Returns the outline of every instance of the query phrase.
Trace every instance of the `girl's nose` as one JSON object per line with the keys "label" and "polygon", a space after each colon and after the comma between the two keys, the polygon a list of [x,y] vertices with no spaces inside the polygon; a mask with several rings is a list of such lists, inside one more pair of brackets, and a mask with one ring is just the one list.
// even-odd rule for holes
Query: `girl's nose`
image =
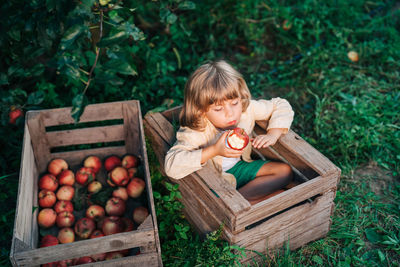
{"label": "girl's nose", "polygon": [[227,106],[225,109],[225,114],[227,118],[228,116],[228,118],[232,116],[233,114],[233,109],[231,107]]}

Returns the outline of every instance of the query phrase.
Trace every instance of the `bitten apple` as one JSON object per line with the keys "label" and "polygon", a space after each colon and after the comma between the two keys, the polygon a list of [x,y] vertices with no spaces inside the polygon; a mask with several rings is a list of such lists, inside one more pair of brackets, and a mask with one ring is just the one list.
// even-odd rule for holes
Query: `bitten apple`
{"label": "bitten apple", "polygon": [[74,223],[75,221],[75,217],[72,212],[65,211],[57,214],[56,223],[59,228],[67,227],[71,227]]}
{"label": "bitten apple", "polygon": [[229,134],[227,135],[226,142],[227,146],[235,150],[240,150],[244,149],[247,145],[249,141],[249,137],[243,128],[236,128],[234,129],[229,131]]}
{"label": "bitten apple", "polygon": [[73,199],[75,192],[75,190],[73,186],[67,185],[62,185],[58,190],[56,194],[58,200],[65,200],[70,201]]}
{"label": "bitten apple", "polygon": [[54,211],[55,210],[57,214],[64,211],[73,212],[74,208],[73,209],[73,205],[71,201],[64,200],[60,200],[58,201],[57,201],[54,207]]}
{"label": "bitten apple", "polygon": [[58,182],[55,176],[51,174],[46,174],[40,178],[39,181],[39,188],[42,189],[46,189],[54,192],[58,187]]}
{"label": "bitten apple", "polygon": [[139,162],[139,158],[133,155],[125,155],[122,160],[122,166],[127,169],[132,168],[134,168],[138,166]]}
{"label": "bitten apple", "polygon": [[125,212],[126,206],[125,201],[120,198],[116,197],[112,197],[106,202],[105,209],[106,213],[111,216],[121,216]]}
{"label": "bitten apple", "polygon": [[136,208],[135,208],[133,212],[133,219],[136,224],[139,225],[146,219],[149,214],[147,208],[143,207],[144,206],[140,206]]}
{"label": "bitten apple", "polygon": [[114,155],[107,158],[104,163],[105,169],[109,172],[115,168],[115,167],[122,166],[122,162],[120,158]]}
{"label": "bitten apple", "polygon": [[48,228],[54,225],[56,221],[57,216],[56,212],[52,209],[48,208],[45,208],[40,211],[38,215],[38,222],[39,226],[44,228]]}
{"label": "bitten apple", "polygon": [[60,229],[60,230],[57,237],[60,243],[64,244],[67,243],[71,243],[75,241],[75,234],[73,229],[69,227],[67,227]]}
{"label": "bitten apple", "polygon": [[76,182],[81,185],[85,185],[95,180],[95,173],[92,168],[86,167],[81,167],[77,172],[75,176]]}
{"label": "bitten apple", "polygon": [[86,167],[92,168],[95,173],[98,173],[102,165],[101,160],[96,156],[88,156],[84,161],[83,165]]}
{"label": "bitten apple", "polygon": [[56,196],[54,193],[54,192],[44,189],[39,192],[38,199],[39,206],[43,208],[49,208],[53,206],[56,202],[57,201]]}
{"label": "bitten apple", "polygon": [[140,196],[144,190],[145,186],[145,182],[142,179],[135,177],[130,182],[126,187],[128,195],[133,198],[136,198]]}
{"label": "bitten apple", "polygon": [[116,167],[111,171],[110,176],[111,179],[113,184],[120,186],[125,186],[129,181],[128,172],[125,168],[121,167]]}
{"label": "bitten apple", "polygon": [[56,176],[60,174],[63,170],[67,170],[68,169],[68,165],[66,161],[58,158],[59,159],[54,159],[49,163],[48,168],[48,172]]}
{"label": "bitten apple", "polygon": [[83,239],[87,239],[95,229],[96,227],[95,223],[92,219],[84,217],[84,218],[79,219],[76,223],[74,228],[76,235]]}
{"label": "bitten apple", "polygon": [[70,170],[63,170],[57,177],[60,186],[61,185],[68,185],[73,186],[75,182],[75,174]]}

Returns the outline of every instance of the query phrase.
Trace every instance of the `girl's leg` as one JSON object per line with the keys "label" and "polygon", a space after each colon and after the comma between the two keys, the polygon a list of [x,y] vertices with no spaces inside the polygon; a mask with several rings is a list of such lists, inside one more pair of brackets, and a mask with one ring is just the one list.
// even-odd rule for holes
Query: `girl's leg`
{"label": "girl's leg", "polygon": [[292,179],[292,171],[289,165],[285,163],[275,162],[270,162],[263,165],[257,173],[256,178],[240,188],[238,190],[252,205],[263,200],[267,198],[266,194],[268,195],[286,186]]}

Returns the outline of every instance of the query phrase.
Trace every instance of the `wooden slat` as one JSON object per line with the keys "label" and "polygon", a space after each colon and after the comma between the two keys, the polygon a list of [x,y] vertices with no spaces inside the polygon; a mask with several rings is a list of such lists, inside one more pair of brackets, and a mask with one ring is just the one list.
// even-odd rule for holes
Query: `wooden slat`
{"label": "wooden slat", "polygon": [[86,267],[86,266],[91,267],[89,266],[100,267],[115,267],[136,266],[140,267],[149,266],[161,266],[158,261],[158,256],[160,256],[156,253],[145,253],[147,254],[142,254],[134,256],[130,256],[116,259],[98,262],[83,265]]}
{"label": "wooden slat", "polygon": [[151,114],[147,114],[145,118],[147,122],[154,130],[170,147],[175,143],[176,139],[176,134],[174,129],[171,123],[163,116],[159,113],[153,113]]}
{"label": "wooden slat", "polygon": [[182,106],[179,106],[172,108],[161,113],[170,122],[175,121],[179,122],[179,115],[182,108]]}
{"label": "wooden slat", "polygon": [[102,159],[107,156],[112,155],[116,155],[120,157],[125,154],[127,153],[126,148],[123,146],[114,146],[110,147],[106,147],[90,149],[82,150],[77,150],[73,151],[63,152],[52,153],[51,155],[51,159],[57,158],[61,158],[67,161],[67,163],[71,166],[81,164],[86,157],[91,155],[95,155]]}
{"label": "wooden slat", "polygon": [[283,231],[287,231],[287,228],[299,222],[303,227],[307,227],[307,222],[305,221],[309,218],[318,218],[314,215],[321,213],[321,211],[325,211],[326,218],[329,218],[333,202],[334,192],[328,192],[319,197],[312,203],[306,203],[288,210],[271,218],[257,226],[240,233],[234,237],[233,242],[241,246],[247,247],[258,240],[264,239],[273,234]]}
{"label": "wooden slat", "polygon": [[[118,119],[122,119],[122,104],[136,103],[139,101],[133,100],[130,101],[116,102],[87,105],[80,119],[79,123],[98,121],[111,120]],[[64,108],[43,110],[38,111],[43,115],[44,123],[46,127],[53,126],[69,124],[73,124],[75,123],[71,115],[71,107]]]}
{"label": "wooden slat", "polygon": [[123,125],[112,125],[110,126],[106,126],[85,128],[79,129],[59,131],[47,132],[47,139],[51,148],[62,146],[98,143],[107,142],[124,141],[124,129]]}
{"label": "wooden slat", "polygon": [[151,126],[146,118],[144,121],[146,136],[149,137],[150,142],[153,150],[156,155],[160,165],[160,170],[163,175],[166,176],[164,168],[164,162],[165,156],[170,147],[161,137]]}
{"label": "wooden slat", "polygon": [[40,173],[44,172],[47,168],[47,165],[50,160],[50,147],[48,141],[46,137],[45,127],[43,121],[43,117],[41,113],[37,111],[28,111],[27,114],[27,122],[30,134],[33,150],[34,156],[35,154],[35,159],[38,169]]}
{"label": "wooden slat", "polygon": [[160,267],[161,265],[162,267],[161,249],[161,245],[158,236],[158,229],[157,218],[155,208],[152,188],[151,183],[151,179],[148,159],[147,152],[145,136],[144,127],[144,123],[142,119],[142,115],[140,107],[140,105],[138,109],[139,127],[140,138],[142,149],[141,153],[142,152],[146,176],[147,196],[151,211],[150,212],[152,216],[152,221],[155,234],[156,238],[155,237],[156,248],[159,253],[158,262]]}
{"label": "wooden slat", "polygon": [[142,246],[150,242],[154,241],[154,231],[149,229],[145,230],[139,230],[131,232],[121,233],[107,236],[96,239],[84,240],[76,242],[49,247],[40,248],[33,250],[20,252],[14,256],[18,266],[31,266],[56,261],[75,258],[99,253],[115,251],[136,247]]}
{"label": "wooden slat", "polygon": [[[140,123],[138,114],[140,109],[139,105],[131,103],[132,104],[123,104],[122,108],[123,112],[124,124],[124,130],[125,142],[126,150],[130,153],[137,155],[141,154],[142,148],[141,150],[140,135]],[[140,119],[141,120],[141,116]]]}
{"label": "wooden slat", "polygon": [[307,182],[299,185],[279,194],[268,199],[253,205],[249,211],[238,215],[235,227],[240,229],[276,213],[314,196],[329,191],[336,190],[337,183],[336,174],[332,174],[328,177],[318,177]]}

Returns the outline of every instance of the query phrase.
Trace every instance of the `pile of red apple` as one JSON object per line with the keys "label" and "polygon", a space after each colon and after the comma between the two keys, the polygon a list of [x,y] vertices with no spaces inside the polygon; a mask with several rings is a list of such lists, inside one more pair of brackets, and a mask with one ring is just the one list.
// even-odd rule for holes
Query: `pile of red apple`
{"label": "pile of red apple", "polygon": [[[103,165],[99,157],[95,156],[89,156],[83,161],[83,165],[75,172],[69,169],[68,163],[62,159],[53,159],[48,166],[48,172],[39,178],[39,187],[38,202],[40,209],[37,220],[40,228],[45,234],[40,242],[40,247],[44,247],[104,236],[133,230],[142,223],[149,214],[147,209],[144,205],[136,203],[136,208],[128,207],[130,203],[141,196],[145,188],[145,183],[143,179],[137,177],[139,160],[135,155],[125,155],[122,159],[117,156],[113,155],[106,158]],[[61,261],[43,265],[44,266],[68,266],[116,258],[125,256],[131,251],[127,250],[103,253],[72,260]],[[104,206],[88,201],[84,209],[80,211],[74,210],[73,199],[88,199],[106,188],[110,189],[110,195]],[[83,187],[85,194],[75,196]],[[106,173],[101,181],[99,173]]]}

